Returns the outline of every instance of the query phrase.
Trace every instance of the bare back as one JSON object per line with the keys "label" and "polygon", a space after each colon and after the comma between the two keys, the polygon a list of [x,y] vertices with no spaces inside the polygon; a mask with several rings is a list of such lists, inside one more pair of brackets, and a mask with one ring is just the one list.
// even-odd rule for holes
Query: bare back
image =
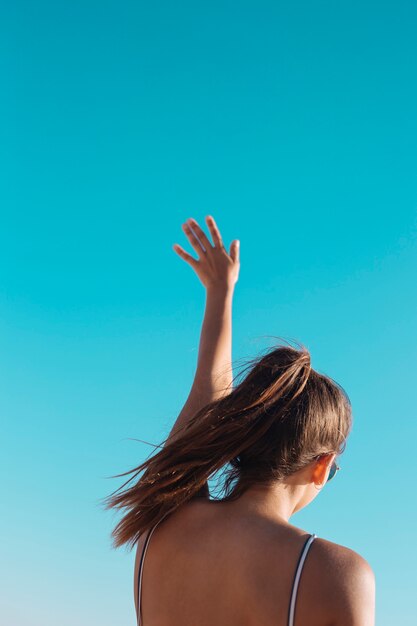
{"label": "bare back", "polygon": [[[141,626],[261,626],[287,626],[290,600],[295,573],[300,556],[310,534],[289,524],[279,523],[249,512],[245,514],[231,503],[197,499],[185,505],[161,522],[155,530],[147,547],[142,567],[141,592]],[[321,539],[316,539],[311,546],[303,567],[296,602],[294,626],[322,626],[338,624],[337,614],[342,610],[335,598],[334,574],[329,567],[333,558],[336,569],[345,563],[351,554],[361,558],[352,551]],[[134,583],[135,603],[137,611],[138,571],[147,532],[137,543]]]}

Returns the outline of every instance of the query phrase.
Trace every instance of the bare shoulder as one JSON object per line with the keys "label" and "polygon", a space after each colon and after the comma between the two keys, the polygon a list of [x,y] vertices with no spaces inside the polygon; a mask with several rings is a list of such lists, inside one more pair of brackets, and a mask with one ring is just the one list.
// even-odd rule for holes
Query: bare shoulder
{"label": "bare shoulder", "polygon": [[375,598],[375,575],[368,561],[358,553],[349,548],[318,537],[314,542],[314,548],[311,555],[311,568],[313,575],[320,575],[320,594],[327,598],[334,622],[338,626],[374,626]]}
{"label": "bare shoulder", "polygon": [[372,572],[372,568],[365,558],[355,551],[347,547],[327,540],[319,537],[315,541],[316,551],[317,555],[324,559],[327,559],[333,566],[338,568],[343,567],[347,567]]}
{"label": "bare shoulder", "polygon": [[332,578],[336,578],[341,581],[343,585],[349,585],[354,584],[359,579],[363,582],[374,582],[374,573],[368,561],[357,552],[349,548],[321,538],[316,538],[315,543],[315,555],[317,560],[321,561]]}

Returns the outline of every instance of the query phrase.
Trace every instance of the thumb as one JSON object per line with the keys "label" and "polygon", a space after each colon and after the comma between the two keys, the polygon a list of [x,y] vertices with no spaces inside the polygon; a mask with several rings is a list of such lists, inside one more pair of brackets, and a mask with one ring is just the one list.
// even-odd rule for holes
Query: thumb
{"label": "thumb", "polygon": [[239,257],[240,241],[238,240],[233,240],[230,246],[230,256],[234,262],[239,261]]}

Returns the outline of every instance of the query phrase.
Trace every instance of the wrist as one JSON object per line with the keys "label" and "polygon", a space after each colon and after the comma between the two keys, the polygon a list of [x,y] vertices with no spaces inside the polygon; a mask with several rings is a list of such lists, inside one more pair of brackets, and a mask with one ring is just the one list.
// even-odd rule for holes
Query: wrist
{"label": "wrist", "polygon": [[214,299],[227,299],[233,297],[234,290],[234,286],[226,283],[217,283],[206,287],[206,292],[207,298]]}

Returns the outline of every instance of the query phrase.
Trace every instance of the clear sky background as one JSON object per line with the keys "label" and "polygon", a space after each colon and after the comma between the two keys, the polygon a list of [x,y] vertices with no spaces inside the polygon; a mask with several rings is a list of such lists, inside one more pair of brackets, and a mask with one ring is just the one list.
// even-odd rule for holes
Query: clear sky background
{"label": "clear sky background", "polygon": [[358,551],[371,563],[377,578],[377,625],[415,625],[416,500],[415,495],[416,386],[417,138],[417,12],[415,2],[328,1],[152,2],[115,1],[17,2],[3,4],[0,24],[2,97],[0,101],[1,166],[0,293],[1,374],[0,378],[2,506],[0,521],[0,617],[7,626],[134,626],[133,552],[112,550],[109,537],[118,515],[99,506],[99,500],[123,483],[107,477],[134,467],[147,457],[152,449],[129,438],[159,443],[168,433],[189,392],[195,368],[205,293],[193,271],[171,250],[175,241],[191,251],[180,224],[188,217],[215,216],[227,246],[234,237],[241,240],[241,271],[235,294],[233,359],[251,358],[271,343],[266,334],[299,340],[311,350],[313,367],[333,377],[347,390],[353,404],[354,428],[337,477],[309,507],[292,518],[295,525]]}

